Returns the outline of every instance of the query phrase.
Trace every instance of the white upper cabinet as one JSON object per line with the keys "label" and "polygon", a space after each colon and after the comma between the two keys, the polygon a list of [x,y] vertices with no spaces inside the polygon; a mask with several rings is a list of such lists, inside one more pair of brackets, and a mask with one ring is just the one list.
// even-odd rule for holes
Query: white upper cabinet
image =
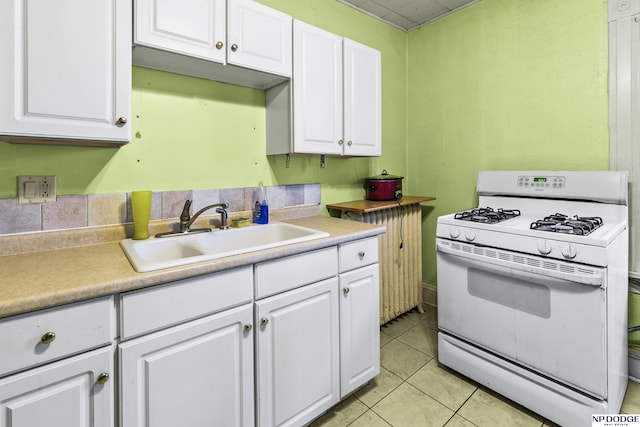
{"label": "white upper cabinet", "polygon": [[344,154],[355,156],[381,156],[381,56],[380,52],[369,47],[348,39],[344,39],[343,50],[344,74]]}
{"label": "white upper cabinet", "polygon": [[270,73],[291,77],[292,73],[292,18],[288,15],[265,6],[252,0],[230,0],[228,12],[228,32],[227,55],[228,63]]}
{"label": "white upper cabinet", "polygon": [[292,74],[292,20],[291,16],[250,0],[136,0],[134,8],[134,42],[133,61],[135,65],[219,81],[264,89],[287,80]]}
{"label": "white upper cabinet", "polygon": [[293,107],[293,152],[300,153],[341,154],[342,150],[343,128],[342,45],[342,37],[304,23],[297,21],[294,24],[294,52]]}
{"label": "white upper cabinet", "polygon": [[129,141],[130,129],[131,59],[131,9],[127,2],[112,0],[85,1],[81,0],[60,0],[53,2],[41,0],[9,0],[4,2],[0,20],[0,52],[4,53],[0,66],[0,139],[7,142],[48,143],[87,145],[119,145]]}
{"label": "white upper cabinet", "polygon": [[267,91],[267,154],[285,154],[289,153],[320,154],[343,156],[381,156],[381,55],[379,51],[302,22],[294,21],[293,51],[294,55],[292,84],[282,84]]}
{"label": "white upper cabinet", "polygon": [[134,44],[188,55],[198,58],[224,63],[226,58],[224,47],[226,39],[226,0],[135,0],[135,19]]}

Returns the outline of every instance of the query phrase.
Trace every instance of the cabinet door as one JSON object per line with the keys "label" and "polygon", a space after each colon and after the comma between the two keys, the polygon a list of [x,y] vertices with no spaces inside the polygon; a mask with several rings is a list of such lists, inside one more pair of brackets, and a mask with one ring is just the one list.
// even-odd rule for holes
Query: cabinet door
{"label": "cabinet door", "polygon": [[337,277],[323,281],[256,302],[257,351],[256,355],[258,414],[258,426],[296,426],[305,425],[339,401],[339,323],[338,316]]}
{"label": "cabinet door", "polygon": [[228,34],[227,53],[228,63],[266,72],[291,77],[292,71],[292,20],[291,16],[263,5],[252,0],[233,0],[229,2],[228,19]]}
{"label": "cabinet door", "polygon": [[246,305],[145,336],[120,344],[121,398],[121,427],[153,426],[160,427],[217,425],[222,426],[250,426],[254,425],[252,305]]}
{"label": "cabinet door", "polygon": [[226,25],[226,0],[135,0],[135,15],[134,40],[136,44],[187,55],[208,60],[225,63]]}
{"label": "cabinet door", "polygon": [[340,336],[341,358],[341,397],[345,396],[379,374],[380,368],[379,307],[379,264],[374,264],[369,266],[348,272],[340,275]]}
{"label": "cabinet door", "polygon": [[381,55],[379,51],[345,38],[344,46],[344,154],[358,156],[381,156]]}
{"label": "cabinet door", "polygon": [[116,0],[71,0],[45,1],[9,0],[4,2],[0,20],[0,50],[3,54],[0,71],[0,139],[12,142],[34,142],[34,138],[60,139],[72,143],[82,141],[128,142],[130,133],[129,128],[131,80],[131,8],[128,3]]}
{"label": "cabinet door", "polygon": [[5,427],[61,426],[68,427],[112,427],[114,423],[113,395],[114,391],[113,380],[99,375],[104,374],[113,375],[113,353],[112,346],[107,347],[0,379],[0,426]]}
{"label": "cabinet door", "polygon": [[341,154],[343,137],[343,112],[342,101],[343,97],[342,76],[342,38],[326,31],[298,21],[294,21],[293,114],[293,152],[300,153]]}

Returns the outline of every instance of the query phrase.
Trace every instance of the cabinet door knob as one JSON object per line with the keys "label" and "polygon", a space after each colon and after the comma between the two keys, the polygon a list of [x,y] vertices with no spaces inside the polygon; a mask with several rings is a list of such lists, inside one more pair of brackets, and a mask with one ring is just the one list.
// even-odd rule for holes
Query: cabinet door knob
{"label": "cabinet door knob", "polygon": [[46,344],[50,344],[55,340],[56,336],[57,335],[53,332],[46,332],[46,333],[42,335],[41,340],[42,343]]}
{"label": "cabinet door knob", "polygon": [[250,324],[245,324],[244,327],[244,331],[248,333],[249,332],[252,330],[253,326]]}
{"label": "cabinet door knob", "polygon": [[119,117],[116,122],[116,125],[121,126],[125,125],[127,122],[127,118],[125,117]]}
{"label": "cabinet door knob", "polygon": [[234,43],[234,44],[231,45],[231,49],[233,52],[237,51],[238,47],[238,45]]}
{"label": "cabinet door knob", "polygon": [[342,289],[344,290],[343,291],[344,295],[345,295],[349,294],[350,290],[350,288],[346,287]]}
{"label": "cabinet door knob", "polygon": [[344,143],[344,142],[341,138],[338,142],[338,143],[341,147]]}
{"label": "cabinet door knob", "polygon": [[215,45],[216,48],[218,49],[222,49],[224,45],[221,41],[218,41]]}
{"label": "cabinet door knob", "polygon": [[351,145],[353,144],[351,140],[347,142],[348,147],[349,146],[353,146]]}
{"label": "cabinet door knob", "polygon": [[365,257],[365,253],[364,251],[360,251],[358,254],[358,255],[361,260]]}
{"label": "cabinet door knob", "polygon": [[97,383],[102,384],[104,384],[108,382],[110,378],[110,377],[109,373],[103,372],[104,373],[100,373],[97,378]]}
{"label": "cabinet door knob", "polygon": [[262,318],[260,322],[260,325],[263,327],[267,325],[269,321],[267,318]]}

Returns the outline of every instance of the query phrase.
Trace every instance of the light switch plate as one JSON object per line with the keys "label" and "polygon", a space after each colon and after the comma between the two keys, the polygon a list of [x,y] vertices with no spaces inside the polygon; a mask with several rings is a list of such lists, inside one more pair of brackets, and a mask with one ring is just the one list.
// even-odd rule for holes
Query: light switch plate
{"label": "light switch plate", "polygon": [[21,204],[37,203],[56,202],[56,176],[18,176],[18,203]]}

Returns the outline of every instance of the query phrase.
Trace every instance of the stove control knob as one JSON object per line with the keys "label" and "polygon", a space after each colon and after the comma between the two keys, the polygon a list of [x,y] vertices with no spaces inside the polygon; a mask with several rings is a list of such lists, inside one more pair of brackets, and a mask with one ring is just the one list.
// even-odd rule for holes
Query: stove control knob
{"label": "stove control knob", "polygon": [[550,242],[546,240],[539,240],[537,246],[539,253],[543,255],[547,255],[551,252],[552,248]]}
{"label": "stove control knob", "polygon": [[564,257],[568,259],[574,259],[577,255],[577,250],[574,246],[570,245],[565,246],[567,247],[562,248],[561,252]]}
{"label": "stove control knob", "polygon": [[475,231],[470,229],[465,231],[465,239],[468,241],[472,241],[476,238],[476,234]]}
{"label": "stove control knob", "polygon": [[451,227],[449,231],[449,234],[451,238],[456,239],[458,238],[460,234],[460,230],[456,227]]}

